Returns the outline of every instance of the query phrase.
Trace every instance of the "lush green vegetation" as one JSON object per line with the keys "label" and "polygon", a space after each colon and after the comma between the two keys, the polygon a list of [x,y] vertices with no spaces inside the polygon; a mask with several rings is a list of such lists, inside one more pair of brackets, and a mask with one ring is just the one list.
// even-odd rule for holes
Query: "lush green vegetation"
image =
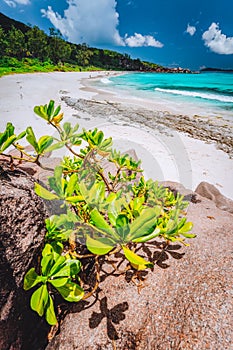
{"label": "lush green vegetation", "polygon": [[[186,221],[184,210],[187,205],[182,196],[163,187],[153,180],[145,181],[140,163],[129,156],[112,149],[112,138],[105,139],[102,130],[79,130],[79,125],[72,126],[69,122],[62,124],[63,116],[60,106],[55,108],[54,101],[50,101],[48,105],[34,107],[34,112],[52,127],[56,129],[57,137],[47,135],[37,138],[31,127],[16,136],[13,124],[8,123],[5,130],[0,134],[0,150],[1,160],[8,159],[12,168],[23,161],[35,163],[40,166],[40,161],[44,154],[65,146],[70,151],[70,155],[63,158],[61,165],[55,168],[53,176],[49,177],[49,187],[45,188],[36,182],[35,187],[36,194],[47,200],[58,201],[63,209],[63,213],[59,215],[54,215],[46,219],[46,230],[45,243],[39,265],[30,269],[27,273],[24,280],[24,290],[36,288],[31,297],[31,308],[46,319],[49,324],[55,325],[57,321],[54,309],[54,301],[57,291],[66,301],[77,302],[87,298],[95,292],[100,281],[101,265],[104,258],[109,260],[110,255],[114,256],[114,260],[120,260],[118,265],[113,264],[113,273],[123,263],[127,263],[122,274],[131,269],[140,284],[140,277],[137,272],[148,268],[153,269],[154,263],[152,254],[147,252],[157,244],[156,238],[163,242],[163,248],[174,242],[180,242],[186,245],[185,240],[196,236],[189,232],[192,228],[192,223]],[[95,268],[93,272],[96,281],[94,286],[84,287],[83,277],[85,273],[85,262],[88,258]],[[20,140],[25,137],[34,150],[34,154],[28,154],[20,144]],[[5,153],[10,146],[14,146],[18,151],[18,156]],[[112,171],[106,172],[106,164],[112,164]]]}
{"label": "lush green vegetation", "polygon": [[108,70],[138,70],[147,71],[156,70],[159,66],[153,63],[143,62],[138,59],[132,59],[128,54],[121,54],[115,51],[92,48],[84,44],[73,44],[68,42],[63,39],[60,32],[51,28],[48,35],[36,26],[30,27],[9,18],[0,13],[0,75],[8,74],[14,72],[20,73],[23,72],[52,71],[56,70],[61,71],[73,71],[101,69]]}
{"label": "lush green vegetation", "polygon": [[62,71],[60,72],[81,71],[92,71],[100,69],[94,66],[89,66],[85,67],[73,64],[67,63],[60,63],[56,65],[51,62],[50,60],[42,62],[40,60],[31,58],[24,58],[21,60],[11,57],[3,57],[0,61],[0,76],[1,76],[13,73],[24,73],[43,72]]}

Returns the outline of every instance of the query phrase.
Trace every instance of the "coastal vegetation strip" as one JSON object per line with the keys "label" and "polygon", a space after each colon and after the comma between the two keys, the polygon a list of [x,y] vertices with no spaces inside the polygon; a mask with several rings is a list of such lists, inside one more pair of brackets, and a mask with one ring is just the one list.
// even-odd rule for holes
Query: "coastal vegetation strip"
{"label": "coastal vegetation strip", "polygon": [[176,68],[172,69],[163,67],[160,65],[131,58],[129,54],[122,54],[111,50],[94,48],[90,47],[84,43],[76,44],[65,41],[62,37],[60,31],[50,27],[50,33],[48,35],[36,26],[31,27],[10,18],[0,13],[0,76],[6,74],[15,73],[45,71],[63,71],[104,70],[148,71],[157,72],[161,72],[190,73],[189,69]]}

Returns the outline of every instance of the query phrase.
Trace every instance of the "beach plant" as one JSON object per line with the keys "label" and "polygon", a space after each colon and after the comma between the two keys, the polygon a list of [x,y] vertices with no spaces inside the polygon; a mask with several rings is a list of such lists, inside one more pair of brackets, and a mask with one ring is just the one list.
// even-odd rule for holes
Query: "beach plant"
{"label": "beach plant", "polygon": [[14,129],[15,129],[12,123],[8,122],[4,131],[0,133],[0,154],[1,154],[6,151],[9,147],[13,145],[16,149],[20,150],[24,148],[20,146],[18,142],[21,139],[26,135],[26,131],[21,132],[18,136],[14,133]]}
{"label": "beach plant", "polygon": [[[187,221],[185,215],[185,209],[188,203],[184,201],[183,196],[159,185],[156,181],[145,179],[139,161],[112,148],[112,139],[104,137],[103,132],[97,129],[80,131],[78,124],[74,126],[67,122],[63,123],[63,116],[60,106],[56,107],[52,99],[48,104],[34,107],[34,112],[53,127],[56,131],[56,136],[43,136],[37,140],[31,127],[17,137],[14,133],[14,127],[9,122],[5,131],[0,134],[0,149],[3,156],[11,157],[11,164],[15,165],[14,161],[29,161],[41,165],[40,158],[46,153],[65,146],[69,152],[68,156],[63,157],[61,164],[54,169],[54,174],[48,178],[48,187],[35,182],[35,191],[37,195],[47,200],[58,201],[63,209],[63,213],[59,215],[53,215],[45,220],[46,228],[45,243],[40,263],[39,274],[34,267],[28,271],[24,280],[24,290],[37,287],[31,297],[31,308],[41,316],[45,315],[47,322],[53,326],[57,321],[53,304],[54,287],[66,301],[76,302],[87,298],[97,290],[100,279],[100,269],[99,260],[101,256],[107,259],[118,252],[128,264],[127,268],[137,271],[153,268],[154,263],[139,249],[146,244],[153,245],[155,238],[164,241],[166,246],[173,242],[180,242],[186,245],[185,238],[194,238],[196,234],[190,233],[193,224]],[[94,259],[96,282],[92,290],[84,291],[79,284],[83,285],[81,275],[84,268],[82,263],[85,258]],[[34,149],[35,156],[29,155],[17,141],[24,137]],[[7,155],[3,153],[9,146],[13,146],[20,152],[20,156]]]}
{"label": "beach plant", "polygon": [[41,268],[41,275],[36,274],[35,268],[31,268],[26,274],[24,280],[24,289],[28,290],[38,285],[40,285],[34,292],[32,295],[30,304],[32,309],[37,312],[39,316],[45,315],[46,321],[51,325],[56,325],[57,321],[54,309],[53,300],[49,292],[49,284],[56,288],[64,299],[70,302],[76,302],[81,300],[84,295],[84,291],[75,280],[81,268],[81,264],[79,260],[74,259],[67,254],[65,255],[61,255],[63,250],[63,245],[61,244],[52,245],[47,243],[42,251]]}

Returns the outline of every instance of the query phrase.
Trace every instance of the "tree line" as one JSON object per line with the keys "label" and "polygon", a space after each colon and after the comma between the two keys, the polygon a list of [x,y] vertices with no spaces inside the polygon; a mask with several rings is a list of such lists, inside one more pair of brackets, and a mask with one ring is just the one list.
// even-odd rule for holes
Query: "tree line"
{"label": "tree line", "polygon": [[76,44],[70,43],[64,40],[59,30],[55,30],[54,28],[50,28],[48,35],[36,26],[31,27],[25,26],[28,29],[24,31],[13,25],[7,30],[0,25],[0,59],[7,57],[13,57],[19,60],[26,58],[32,58],[37,59],[42,62],[49,61],[54,65],[67,63],[82,66],[82,67],[93,66],[105,69],[128,70],[155,70],[159,66],[153,63],[143,62],[139,59],[133,59],[127,54],[121,54],[115,51],[93,48],[84,43],[80,44]]}

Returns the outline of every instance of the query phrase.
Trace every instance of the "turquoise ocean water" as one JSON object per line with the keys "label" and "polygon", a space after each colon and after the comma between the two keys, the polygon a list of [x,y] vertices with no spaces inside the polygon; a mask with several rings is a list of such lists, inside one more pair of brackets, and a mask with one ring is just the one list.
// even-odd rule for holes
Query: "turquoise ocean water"
{"label": "turquoise ocean water", "polygon": [[148,99],[152,102],[159,103],[165,107],[166,105],[174,108],[177,112],[183,108],[189,108],[194,113],[204,113],[215,115],[219,115],[233,118],[233,73],[213,72],[204,72],[199,74],[151,73],[129,73],[117,76],[103,78],[96,84],[106,90],[114,91],[125,97],[130,97]]}

